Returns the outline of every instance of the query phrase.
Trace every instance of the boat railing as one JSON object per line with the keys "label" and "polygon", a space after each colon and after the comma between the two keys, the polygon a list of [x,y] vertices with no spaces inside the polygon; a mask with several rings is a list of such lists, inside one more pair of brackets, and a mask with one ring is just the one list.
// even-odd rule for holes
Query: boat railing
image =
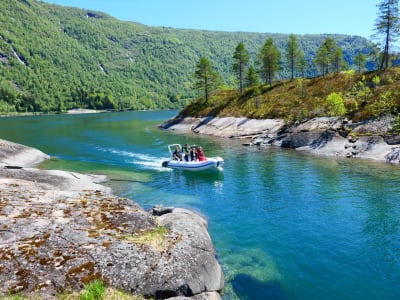
{"label": "boat railing", "polygon": [[170,157],[173,158],[173,152],[174,152],[176,147],[179,147],[179,152],[181,152],[182,148],[181,144],[170,144],[172,145],[168,145],[168,149],[170,154]]}

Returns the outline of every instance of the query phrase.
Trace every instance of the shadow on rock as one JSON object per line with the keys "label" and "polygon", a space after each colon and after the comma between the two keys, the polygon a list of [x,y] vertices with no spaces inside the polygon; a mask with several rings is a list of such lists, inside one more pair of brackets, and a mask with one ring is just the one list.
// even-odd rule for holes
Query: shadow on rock
{"label": "shadow on rock", "polygon": [[275,281],[266,281],[268,282],[261,281],[247,274],[237,274],[231,282],[233,290],[239,299],[246,300],[268,300],[266,299],[282,300],[286,299],[285,295],[279,282]]}

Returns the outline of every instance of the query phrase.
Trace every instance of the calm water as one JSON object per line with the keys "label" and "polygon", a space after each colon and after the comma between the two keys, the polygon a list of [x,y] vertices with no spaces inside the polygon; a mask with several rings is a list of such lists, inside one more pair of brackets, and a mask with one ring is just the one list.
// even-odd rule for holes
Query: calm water
{"label": "calm water", "polygon": [[[181,135],[158,130],[155,126],[172,116],[176,112],[132,112],[126,113],[5,118],[0,118],[0,137],[38,148],[54,157],[42,167],[108,174],[115,193],[135,200],[145,208],[158,204],[190,208],[204,215],[209,221],[209,229],[227,280],[224,299],[400,299],[400,167],[353,160],[322,159],[274,148],[262,149],[241,147],[240,141]],[[223,156],[226,161],[223,172],[209,175],[184,173],[160,168],[161,162],[167,155],[165,145],[176,142],[201,144],[209,156]]]}

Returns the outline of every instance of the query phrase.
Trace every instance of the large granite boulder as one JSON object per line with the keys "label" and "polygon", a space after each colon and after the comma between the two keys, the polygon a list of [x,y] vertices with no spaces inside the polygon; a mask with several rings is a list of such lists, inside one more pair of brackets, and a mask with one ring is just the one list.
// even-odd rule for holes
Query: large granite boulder
{"label": "large granite boulder", "polygon": [[231,138],[246,138],[261,134],[269,134],[275,136],[280,129],[284,126],[284,120],[280,119],[251,119],[243,117],[239,118],[235,117],[211,117],[195,118],[187,117],[185,118],[178,116],[172,119],[171,119],[159,126],[160,128],[170,130],[184,132],[192,132],[200,134]]}
{"label": "large granite boulder", "polygon": [[[1,195],[0,216],[0,297],[16,293],[42,299],[56,299],[57,294],[68,290],[79,291],[86,284],[97,278],[110,286],[132,293],[160,299],[172,297],[192,297],[192,299],[219,299],[218,293],[224,286],[224,277],[216,258],[212,243],[207,230],[207,222],[201,217],[190,211],[172,208],[159,208],[153,210],[154,214],[145,211],[131,200],[120,198],[111,194],[109,188],[99,184],[105,178],[101,176],[87,175],[62,171],[41,170],[24,167],[47,157],[40,152],[33,149],[2,141],[3,148],[0,152],[0,191]],[[14,159],[24,157],[26,152],[31,153],[30,159]]]}
{"label": "large granite boulder", "polygon": [[[207,224],[204,219],[189,211],[174,209],[169,213],[156,217],[145,211],[131,200],[123,199],[98,191],[91,190],[68,192],[50,189],[51,185],[39,184],[21,179],[9,179],[1,178],[0,183],[2,202],[0,208],[0,283],[0,296],[11,293],[34,294],[51,300],[57,293],[67,289],[78,290],[94,279],[99,279],[111,286],[130,292],[160,299],[176,296],[192,296],[208,292],[218,291],[223,288],[224,278],[220,267],[216,259],[212,243],[207,231]],[[153,242],[153,238],[162,239],[158,244]],[[161,226],[165,231],[158,232]],[[147,239],[140,238],[147,235]]]}
{"label": "large granite boulder", "polygon": [[49,156],[37,149],[29,147],[23,145],[0,139],[0,166],[11,166],[26,167],[33,166],[37,164],[46,159],[49,159]]}
{"label": "large granite boulder", "polygon": [[292,148],[298,148],[308,146],[313,149],[323,148],[326,144],[341,132],[344,123],[348,122],[342,118],[332,117],[323,117],[321,118],[315,118],[306,122],[297,124],[291,127],[285,132],[284,136],[281,140],[281,147]]}

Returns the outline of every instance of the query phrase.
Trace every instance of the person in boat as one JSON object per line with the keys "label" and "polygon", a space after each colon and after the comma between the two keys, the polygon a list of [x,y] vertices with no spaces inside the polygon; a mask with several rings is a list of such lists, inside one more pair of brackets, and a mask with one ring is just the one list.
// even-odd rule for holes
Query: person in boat
{"label": "person in boat", "polygon": [[199,161],[205,161],[207,160],[205,156],[201,146],[200,146],[197,151],[197,156]]}
{"label": "person in boat", "polygon": [[175,150],[172,155],[173,159],[173,160],[180,161],[182,160],[182,157],[178,146],[176,146]]}
{"label": "person in boat", "polygon": [[195,147],[191,147],[190,150],[190,161],[194,161],[193,162],[197,160],[197,152]]}
{"label": "person in boat", "polygon": [[189,161],[190,147],[187,143],[186,143],[182,149],[183,157],[184,155],[184,160],[188,162]]}

